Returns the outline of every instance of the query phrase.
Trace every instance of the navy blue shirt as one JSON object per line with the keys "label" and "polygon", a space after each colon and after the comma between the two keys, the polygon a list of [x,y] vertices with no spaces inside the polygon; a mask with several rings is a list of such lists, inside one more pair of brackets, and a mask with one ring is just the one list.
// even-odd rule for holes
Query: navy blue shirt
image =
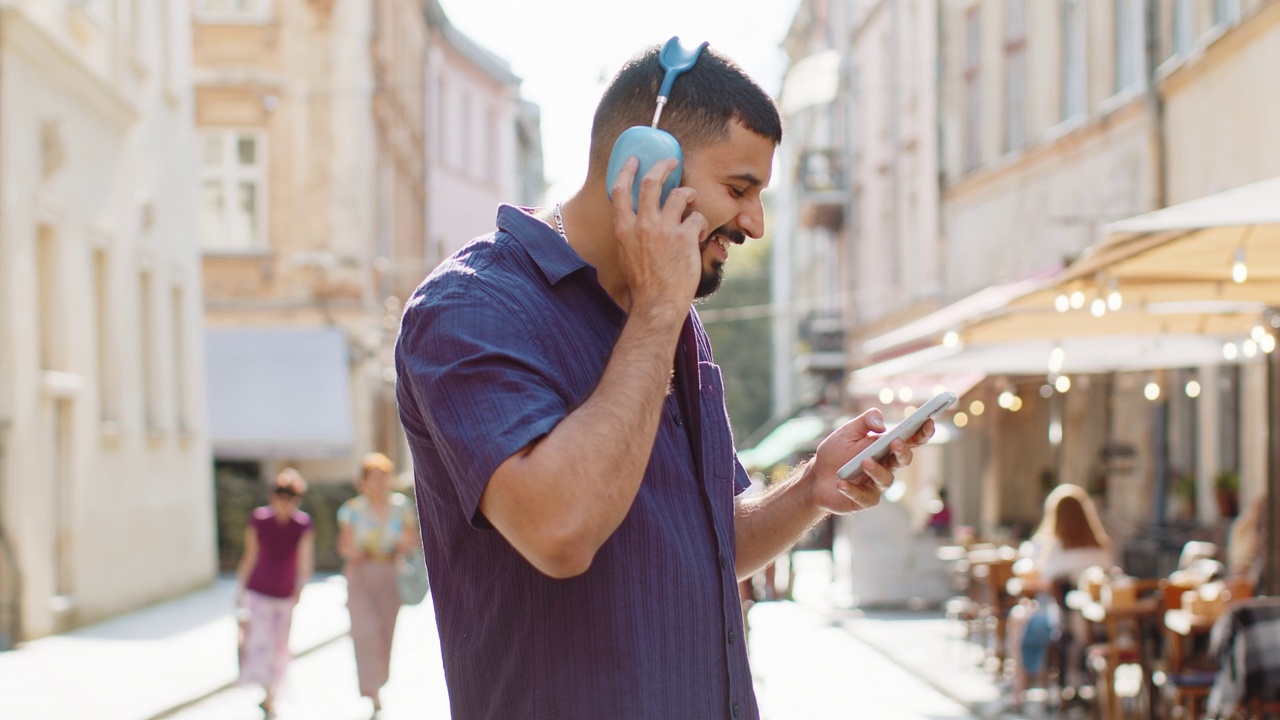
{"label": "navy blue shirt", "polygon": [[502,462],[549,431],[593,392],[627,317],[600,285],[595,271],[550,227],[518,207],[501,206],[495,233],[475,239],[431,273],[406,306],[396,350],[397,390],[401,418],[413,456],[421,528],[454,720],[481,718],[690,719],[759,717],[747,657],[735,573],[734,499],[750,482],[734,451],[719,372],[695,312],[685,322],[675,360],[675,390],[667,396],[649,464],[631,510],[582,576],[553,580],[530,565],[479,513],[479,499],[491,475]]}

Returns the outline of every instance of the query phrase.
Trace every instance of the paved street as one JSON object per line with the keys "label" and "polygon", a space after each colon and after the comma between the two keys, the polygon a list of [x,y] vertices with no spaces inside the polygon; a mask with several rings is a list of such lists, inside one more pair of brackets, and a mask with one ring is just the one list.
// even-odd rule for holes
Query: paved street
{"label": "paved street", "polygon": [[[432,608],[429,600],[421,605],[402,609],[397,624],[397,638],[393,650],[392,675],[383,697],[384,709],[380,716],[384,720],[449,718],[449,711]],[[277,706],[280,720],[354,720],[368,718],[372,712],[369,701],[358,696],[354,656],[350,638],[344,636],[294,660],[290,667],[289,686]],[[177,720],[253,720],[263,718],[257,704],[261,699],[261,691],[249,688],[232,688],[221,692],[197,704],[165,717]]]}
{"label": "paved street", "polygon": [[[750,610],[752,663],[764,720],[805,720],[873,717],[879,720],[963,720],[972,717],[965,709],[828,618],[825,596],[828,558],[822,554],[801,554],[795,602],[758,603]],[[388,720],[449,718],[432,608],[428,603],[401,611],[391,679],[385,691],[382,718]],[[291,668],[290,687],[279,704],[280,720],[359,720],[370,716],[370,705],[357,696],[354,661],[349,638],[343,637],[296,659]],[[261,717],[258,691],[233,687],[166,717],[175,720],[253,720]]]}

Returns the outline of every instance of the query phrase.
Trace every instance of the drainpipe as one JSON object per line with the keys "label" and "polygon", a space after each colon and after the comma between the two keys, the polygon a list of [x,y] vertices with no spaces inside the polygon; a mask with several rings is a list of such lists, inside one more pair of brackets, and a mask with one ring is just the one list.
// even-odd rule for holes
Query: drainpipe
{"label": "drainpipe", "polygon": [[1159,3],[1154,0],[1147,0],[1144,4],[1145,13],[1144,22],[1146,73],[1146,90],[1145,97],[1146,113],[1151,126],[1151,140],[1154,165],[1153,203],[1155,208],[1164,208],[1167,204],[1168,183],[1167,146],[1164,106],[1156,76],[1156,69],[1160,63],[1160,47],[1159,43],[1160,23]]}
{"label": "drainpipe", "polygon": [[[12,589],[9,597],[0,596],[0,617],[8,619],[8,627],[0,627],[0,651],[10,650],[17,641],[22,626],[20,617],[22,581],[16,557],[5,530],[3,513],[0,511],[0,565],[9,569],[9,576],[1,586],[9,585]],[[5,470],[6,466],[6,438],[12,422],[9,418],[0,418],[0,501],[6,494]],[[3,107],[4,70],[3,63],[3,45],[5,13],[10,10],[0,5],[0,108]],[[0,208],[3,208],[4,190],[0,186]],[[2,163],[4,146],[0,141],[0,167]],[[0,233],[3,233],[3,222],[0,222]],[[0,124],[5,116],[0,111]],[[0,140],[4,137],[0,125]],[[0,289],[5,284],[0,280]],[[0,181],[4,173],[0,172]],[[0,507],[4,507],[4,503],[0,502]]]}
{"label": "drainpipe", "polygon": [[892,243],[890,255],[891,261],[890,276],[897,287],[892,289],[900,296],[891,311],[896,312],[906,307],[910,300],[906,297],[908,283],[903,271],[903,253],[901,231],[900,154],[901,148],[900,111],[900,83],[901,79],[900,54],[901,17],[900,4],[897,0],[890,0],[890,86],[890,109],[892,145],[891,154],[891,227],[888,232]]}
{"label": "drainpipe", "polygon": [[[21,629],[21,613],[22,579],[15,553],[6,533],[2,516],[0,516],[0,564],[9,570],[0,587],[8,586],[10,590],[7,596],[0,596],[0,618],[7,620],[7,626],[0,626],[0,652],[12,649],[20,637]],[[6,461],[6,437],[12,421],[3,418],[0,422],[0,498],[4,498],[6,491],[5,475]]]}

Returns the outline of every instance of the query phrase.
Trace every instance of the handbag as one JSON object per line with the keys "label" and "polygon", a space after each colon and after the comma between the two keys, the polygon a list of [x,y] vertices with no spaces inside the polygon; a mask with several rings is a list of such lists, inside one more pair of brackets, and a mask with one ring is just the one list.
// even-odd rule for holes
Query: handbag
{"label": "handbag", "polygon": [[403,605],[418,605],[424,600],[429,591],[429,582],[423,553],[415,551],[404,556],[398,568],[397,581],[400,598]]}

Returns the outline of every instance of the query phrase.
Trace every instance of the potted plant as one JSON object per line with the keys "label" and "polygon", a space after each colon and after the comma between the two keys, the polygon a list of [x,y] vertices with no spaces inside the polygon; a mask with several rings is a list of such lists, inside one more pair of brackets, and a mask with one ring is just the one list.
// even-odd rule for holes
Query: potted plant
{"label": "potted plant", "polygon": [[1238,514],[1238,499],[1240,483],[1240,477],[1238,472],[1233,470],[1222,470],[1214,477],[1214,485],[1220,516],[1225,518],[1234,517]]}
{"label": "potted plant", "polygon": [[1174,497],[1177,502],[1177,517],[1189,518],[1195,515],[1197,487],[1197,480],[1194,474],[1181,474],[1176,477],[1172,488]]}

